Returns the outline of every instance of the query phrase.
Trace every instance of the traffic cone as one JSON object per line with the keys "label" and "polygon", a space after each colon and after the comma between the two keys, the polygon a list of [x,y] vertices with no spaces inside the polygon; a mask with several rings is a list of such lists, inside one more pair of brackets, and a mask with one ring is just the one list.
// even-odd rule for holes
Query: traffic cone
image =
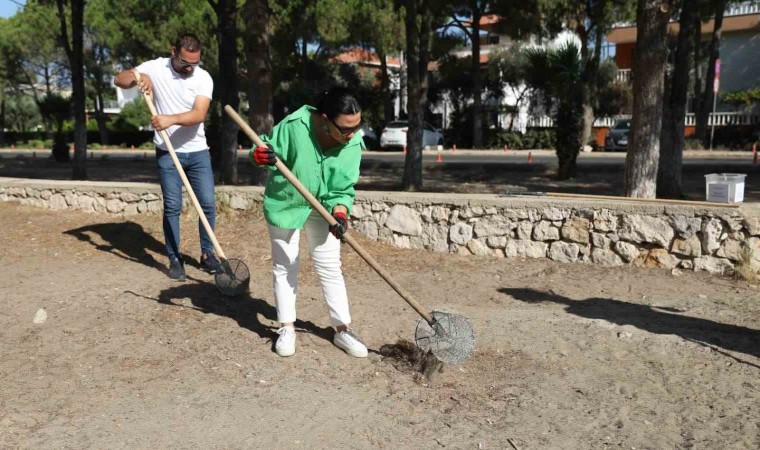
{"label": "traffic cone", "polygon": [[143,159],[147,159],[147,152],[144,152],[143,157]]}
{"label": "traffic cone", "polygon": [[527,161],[528,163],[532,163],[533,161],[532,152],[529,152],[529,153]]}
{"label": "traffic cone", "polygon": [[505,143],[504,148],[504,152],[505,154],[508,153],[508,147]]}
{"label": "traffic cone", "polygon": [[755,152],[754,155],[753,160],[753,164],[758,164],[758,158],[759,160],[758,156],[759,156],[757,152]]}
{"label": "traffic cone", "polygon": [[753,155],[756,155],[757,153],[757,143],[754,143],[753,146]]}
{"label": "traffic cone", "polygon": [[241,151],[242,151],[242,145],[239,145],[238,150]]}
{"label": "traffic cone", "polygon": [[14,145],[13,143],[11,147],[14,151],[16,148],[15,143]]}
{"label": "traffic cone", "polygon": [[436,162],[440,163],[443,162],[441,151],[439,148],[437,155]]}
{"label": "traffic cone", "polygon": [[456,150],[456,144],[453,144],[452,152],[455,152]]}
{"label": "traffic cone", "polygon": [[133,146],[132,144],[130,148],[132,149],[130,150],[132,150],[136,149],[135,148],[134,144]]}
{"label": "traffic cone", "polygon": [[407,147],[405,144],[403,148],[403,153],[406,154],[407,152]]}

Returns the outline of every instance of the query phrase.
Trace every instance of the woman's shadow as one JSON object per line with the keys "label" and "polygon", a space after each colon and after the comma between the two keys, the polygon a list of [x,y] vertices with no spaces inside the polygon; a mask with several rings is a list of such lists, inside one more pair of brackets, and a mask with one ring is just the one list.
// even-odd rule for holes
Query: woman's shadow
{"label": "woman's shadow", "polygon": [[[263,299],[253,297],[249,292],[235,297],[229,297],[222,295],[212,283],[200,282],[184,283],[162,290],[157,299],[136,293],[132,291],[126,291],[134,295],[153,300],[161,304],[171,306],[188,306],[177,304],[175,300],[188,298],[192,304],[191,308],[204,314],[211,314],[230,318],[236,321],[238,325],[255,333],[260,337],[271,341],[273,346],[278,336],[276,332],[278,327],[262,323],[260,317],[276,323],[277,319],[276,308],[268,303]],[[296,320],[295,327],[301,331],[309,333],[331,342],[334,334],[332,328],[322,328],[310,321]]]}

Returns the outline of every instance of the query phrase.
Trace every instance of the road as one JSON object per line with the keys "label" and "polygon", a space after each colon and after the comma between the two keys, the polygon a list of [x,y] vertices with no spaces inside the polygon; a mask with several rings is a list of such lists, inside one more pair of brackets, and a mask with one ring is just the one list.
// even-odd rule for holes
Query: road
{"label": "road", "polygon": [[[453,151],[449,149],[440,152],[443,164],[462,165],[507,165],[511,166],[532,164],[553,168],[557,166],[557,159],[553,150],[524,150],[504,152],[500,150],[461,150]],[[760,166],[760,161],[755,165],[752,152],[700,151],[685,151],[684,156],[684,165],[708,167],[730,167],[754,169]],[[626,154],[621,152],[610,153],[602,152],[581,153],[578,158],[578,167],[605,167],[624,166]],[[110,149],[88,150],[88,159],[137,160],[154,158],[154,150]],[[383,164],[402,165],[404,161],[404,153],[397,151],[393,152],[365,151],[362,160],[364,165]],[[49,158],[50,150],[18,149],[0,149],[0,159],[16,159]],[[423,154],[423,163],[428,164],[436,164],[439,152],[427,149]],[[238,151],[238,159],[248,159],[248,151]]]}

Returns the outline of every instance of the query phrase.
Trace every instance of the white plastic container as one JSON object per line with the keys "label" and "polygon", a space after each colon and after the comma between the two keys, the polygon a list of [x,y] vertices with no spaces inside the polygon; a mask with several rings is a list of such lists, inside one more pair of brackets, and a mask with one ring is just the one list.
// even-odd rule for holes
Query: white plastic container
{"label": "white plastic container", "polygon": [[746,174],[720,173],[722,174],[709,174],[705,175],[706,181],[706,195],[707,201],[727,203],[739,203],[743,202],[744,196],[744,190]]}

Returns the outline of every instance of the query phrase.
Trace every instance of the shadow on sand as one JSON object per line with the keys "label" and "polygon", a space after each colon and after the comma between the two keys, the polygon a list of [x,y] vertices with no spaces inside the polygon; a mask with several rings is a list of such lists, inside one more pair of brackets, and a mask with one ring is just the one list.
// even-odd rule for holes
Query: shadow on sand
{"label": "shadow on sand", "polygon": [[673,312],[681,312],[672,308],[661,308],[605,298],[590,298],[582,300],[573,300],[563,296],[531,289],[501,288],[499,292],[509,295],[519,301],[530,303],[550,302],[564,305],[566,312],[581,317],[592,319],[600,319],[620,325],[630,325],[650,333],[666,335],[677,335],[687,340],[709,347],[738,361],[759,368],[756,364],[741,360],[721,350],[741,353],[760,359],[760,330],[716,322],[711,320],[686,316]]}

